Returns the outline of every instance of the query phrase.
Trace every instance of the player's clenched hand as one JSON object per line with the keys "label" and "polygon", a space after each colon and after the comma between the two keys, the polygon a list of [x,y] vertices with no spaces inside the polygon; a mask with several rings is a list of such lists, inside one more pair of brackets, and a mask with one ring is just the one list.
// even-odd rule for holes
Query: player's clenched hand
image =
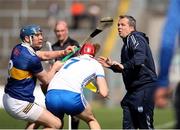
{"label": "player's clenched hand", "polygon": [[77,46],[68,46],[64,51],[64,55],[66,55],[70,53],[71,52],[75,52],[75,47]]}
{"label": "player's clenched hand", "polygon": [[112,63],[112,60],[110,58],[102,57],[104,56],[99,56],[97,59],[97,61],[103,65],[103,66],[109,68],[107,67],[111,67]]}

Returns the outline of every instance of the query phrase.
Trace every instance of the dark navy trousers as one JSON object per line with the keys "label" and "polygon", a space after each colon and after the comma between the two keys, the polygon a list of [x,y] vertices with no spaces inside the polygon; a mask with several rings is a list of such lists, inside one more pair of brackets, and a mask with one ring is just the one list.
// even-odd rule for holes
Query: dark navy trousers
{"label": "dark navy trousers", "polygon": [[138,90],[132,91],[128,91],[122,101],[121,104],[123,111],[123,129],[152,129],[154,128],[153,123],[153,119],[154,103],[154,99],[155,87],[150,87],[146,88],[142,88]]}

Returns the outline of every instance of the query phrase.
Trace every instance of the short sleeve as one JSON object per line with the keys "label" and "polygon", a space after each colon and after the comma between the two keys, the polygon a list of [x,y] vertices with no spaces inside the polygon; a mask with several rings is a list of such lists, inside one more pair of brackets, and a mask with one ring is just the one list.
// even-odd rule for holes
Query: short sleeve
{"label": "short sleeve", "polygon": [[103,68],[101,64],[97,62],[96,63],[96,76],[99,77],[105,77],[104,69]]}
{"label": "short sleeve", "polygon": [[31,59],[30,61],[29,59],[29,70],[33,73],[38,73],[42,71],[43,71],[43,67],[42,66],[41,61],[37,56],[33,56]]}

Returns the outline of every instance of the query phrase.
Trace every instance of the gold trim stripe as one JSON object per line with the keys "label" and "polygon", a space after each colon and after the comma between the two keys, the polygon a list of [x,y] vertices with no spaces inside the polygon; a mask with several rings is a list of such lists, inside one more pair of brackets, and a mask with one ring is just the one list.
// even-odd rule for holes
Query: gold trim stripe
{"label": "gold trim stripe", "polygon": [[20,80],[28,78],[31,78],[32,76],[33,75],[29,72],[24,70],[18,69],[14,67],[12,67],[12,68],[9,72],[11,77],[15,79]]}
{"label": "gold trim stripe", "polygon": [[118,35],[117,30],[117,24],[119,15],[121,15],[126,14],[129,8],[130,4],[130,1],[132,0],[122,0],[119,2],[119,6],[115,19],[114,17],[114,21],[115,25],[114,23],[113,26],[111,28],[110,32],[107,37],[105,41],[104,47],[102,53],[102,55],[106,57],[109,56],[110,56],[111,53],[114,47],[117,42],[116,43]]}
{"label": "gold trim stripe", "polygon": [[35,103],[30,103],[26,106],[27,107],[23,109],[23,112],[26,114],[30,111],[34,104]]}

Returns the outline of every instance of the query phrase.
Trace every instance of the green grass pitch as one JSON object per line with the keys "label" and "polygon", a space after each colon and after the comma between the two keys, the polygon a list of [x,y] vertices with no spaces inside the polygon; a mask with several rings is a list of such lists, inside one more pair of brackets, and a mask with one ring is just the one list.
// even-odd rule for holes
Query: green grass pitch
{"label": "green grass pitch", "polygon": [[[119,107],[111,108],[101,107],[93,108],[93,111],[103,130],[104,129],[121,129],[122,127],[122,110],[120,106]],[[173,128],[175,122],[174,119],[174,113],[172,108],[168,108],[164,109],[155,109],[154,116],[154,122],[155,128]],[[26,123],[25,121],[17,120],[8,115],[4,110],[5,109],[0,109],[0,129],[22,129],[25,127]],[[88,129],[88,126],[82,120],[80,123],[79,129]],[[65,120],[64,130],[68,128],[68,118],[66,115]]]}

